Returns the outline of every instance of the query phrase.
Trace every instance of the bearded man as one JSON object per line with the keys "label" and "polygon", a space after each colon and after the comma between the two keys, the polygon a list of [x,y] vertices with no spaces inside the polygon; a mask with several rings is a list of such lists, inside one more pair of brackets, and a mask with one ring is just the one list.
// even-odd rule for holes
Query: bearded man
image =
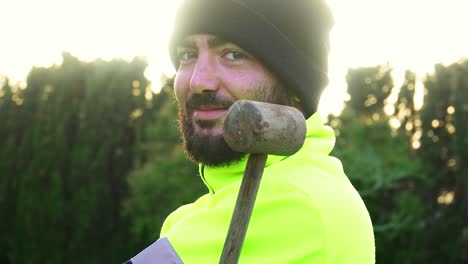
{"label": "bearded man", "polygon": [[363,201],[344,173],[340,161],[329,155],[335,143],[334,131],[324,124],[316,110],[322,92],[327,83],[327,59],[332,18],[324,0],[187,0],[182,2],[176,17],[170,48],[170,55],[177,70],[174,89],[179,106],[179,125],[189,157],[199,164],[201,177],[210,192],[192,203],[181,207],[169,215],[165,221],[159,238],[156,242],[127,262],[135,264],[168,263],[206,264],[219,262],[246,162],[246,154],[231,150],[223,138],[223,123],[228,107],[238,100],[245,99],[292,106],[300,110],[307,119],[307,135],[303,147],[291,157],[269,155],[240,257],[240,263],[275,263],[366,264],[375,262],[374,239],[371,220]]}

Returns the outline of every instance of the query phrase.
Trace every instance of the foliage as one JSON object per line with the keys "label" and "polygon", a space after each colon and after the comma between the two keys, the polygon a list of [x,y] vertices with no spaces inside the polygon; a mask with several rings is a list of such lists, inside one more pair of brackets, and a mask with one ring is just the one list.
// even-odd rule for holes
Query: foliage
{"label": "foliage", "polygon": [[[425,98],[423,107],[420,112],[422,124],[420,135],[421,148],[418,153],[423,159],[426,165],[425,172],[430,176],[429,187],[424,195],[429,198],[426,207],[432,213],[427,216],[428,222],[428,235],[439,238],[435,241],[426,241],[426,245],[434,250],[434,254],[443,255],[454,263],[468,263],[468,166],[467,162],[468,156],[468,61],[461,61],[448,66],[436,65],[434,74],[427,77],[425,84]],[[458,251],[451,252],[454,248]]]}
{"label": "foliage", "polygon": [[128,236],[128,221],[120,216],[123,200],[129,195],[125,177],[132,167],[138,119],[146,104],[145,96],[147,81],[142,74],[147,64],[139,59],[129,62],[120,61],[83,63],[68,54],[63,54],[63,64],[47,68],[35,68],[29,73],[26,89],[14,89],[7,84],[0,99],[0,116],[2,123],[0,130],[0,204],[4,217],[0,224],[2,241],[0,255],[5,263],[120,263],[130,250],[126,244]]}
{"label": "foliage", "polygon": [[[388,97],[391,93],[388,88],[392,81],[380,76],[391,76],[384,66],[351,69],[348,74],[348,92],[351,98],[341,116],[331,117],[330,124],[336,129],[338,136],[334,155],[340,158],[350,179],[362,195],[373,221],[376,240],[377,263],[466,263],[468,259],[468,231],[466,219],[466,197],[467,175],[465,166],[461,160],[467,160],[466,151],[466,127],[468,123],[466,119],[467,79],[467,62],[446,67],[437,66],[435,75],[427,77],[424,107],[419,111],[415,108],[414,101],[416,76],[408,70],[394,106],[396,110],[392,115],[385,115],[383,110],[389,103]],[[367,99],[373,96],[377,99],[375,104],[369,104]],[[398,120],[399,126],[390,126],[392,120]],[[465,133],[457,135],[459,129]]]}
{"label": "foliage", "polygon": [[404,133],[410,138],[414,136],[417,130],[421,125],[419,118],[419,113],[416,108],[414,101],[416,89],[416,77],[415,73],[410,71],[405,71],[405,79],[403,84],[399,91],[397,101],[395,104],[396,111],[394,114],[394,118],[399,121],[400,125],[398,129],[399,129],[399,133]]}
{"label": "foliage", "polygon": [[349,70],[346,78],[348,85],[348,93],[352,99],[348,103],[348,108],[358,113],[371,117],[373,114],[375,118],[383,114],[383,108],[385,99],[389,96],[393,87],[393,81],[391,75],[391,68],[387,66],[377,66],[373,67],[369,67],[353,69]]}

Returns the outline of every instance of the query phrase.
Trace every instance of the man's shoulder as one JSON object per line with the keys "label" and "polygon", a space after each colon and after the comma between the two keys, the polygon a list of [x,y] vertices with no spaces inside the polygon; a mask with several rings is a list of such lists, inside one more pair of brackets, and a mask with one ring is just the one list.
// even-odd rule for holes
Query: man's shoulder
{"label": "man's shoulder", "polygon": [[[335,219],[347,219],[368,222],[369,218],[368,212],[360,195],[345,175],[341,167],[332,167],[316,166],[313,164],[301,164],[291,159],[291,164],[287,164],[273,168],[268,172],[264,180],[263,184],[274,193],[283,193],[280,195],[287,198],[290,197],[300,197],[303,204],[315,209],[320,216],[325,219],[332,218],[334,219],[325,221],[329,223],[335,222]],[[327,157],[322,160],[331,164],[335,162],[332,157]]]}
{"label": "man's shoulder", "polygon": [[[374,242],[372,224],[368,211],[360,195],[344,174],[335,174],[333,170],[321,170],[316,166],[305,165],[290,168],[289,173],[282,169],[283,175],[275,175],[264,182],[271,190],[275,189],[275,193],[281,193],[279,199],[284,199],[281,203],[286,210],[281,210],[292,215],[308,218],[308,226],[317,221],[320,225],[320,231],[325,241],[324,248],[326,255],[327,263],[344,263],[344,259],[359,259],[364,261],[358,263],[372,263],[374,256]],[[316,235],[319,229],[301,228],[301,232],[313,231]],[[355,243],[357,238],[361,243]],[[345,254],[336,252],[348,252]]]}
{"label": "man's shoulder", "polygon": [[265,169],[265,180],[281,185],[287,186],[297,191],[301,191],[307,194],[307,196],[314,197],[316,192],[322,190],[327,190],[327,193],[336,192],[341,193],[345,189],[356,191],[345,174],[342,167],[341,162],[337,159],[327,155],[315,155],[301,155],[301,157],[292,156]]}

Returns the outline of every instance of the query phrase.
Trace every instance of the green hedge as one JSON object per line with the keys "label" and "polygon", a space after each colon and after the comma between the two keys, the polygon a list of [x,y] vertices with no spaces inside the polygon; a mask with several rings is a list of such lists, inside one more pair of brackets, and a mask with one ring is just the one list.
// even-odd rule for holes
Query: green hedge
{"label": "green hedge", "polygon": [[64,54],[62,64],[48,68],[33,68],[28,76],[26,89],[17,89],[5,83],[0,101],[0,118],[2,125],[0,129],[0,204],[3,216],[0,225],[1,241],[0,254],[5,263],[119,263],[132,251],[127,243],[129,220],[121,216],[123,203],[130,192],[125,178],[132,168],[137,137],[140,125],[139,114],[148,110],[145,95],[148,83],[143,73],[147,63],[139,59],[129,62],[115,60],[110,62],[96,61],[89,63],[82,62],[68,54]]}

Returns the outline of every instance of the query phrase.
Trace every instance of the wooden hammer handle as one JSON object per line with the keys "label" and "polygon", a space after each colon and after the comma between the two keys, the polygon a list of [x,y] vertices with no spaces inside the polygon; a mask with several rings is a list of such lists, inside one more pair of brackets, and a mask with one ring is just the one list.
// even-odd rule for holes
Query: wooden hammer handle
{"label": "wooden hammer handle", "polygon": [[247,163],[234,210],[229,229],[224,246],[220,261],[220,264],[234,264],[238,263],[242,247],[256,198],[257,193],[267,158],[267,154],[250,154]]}

